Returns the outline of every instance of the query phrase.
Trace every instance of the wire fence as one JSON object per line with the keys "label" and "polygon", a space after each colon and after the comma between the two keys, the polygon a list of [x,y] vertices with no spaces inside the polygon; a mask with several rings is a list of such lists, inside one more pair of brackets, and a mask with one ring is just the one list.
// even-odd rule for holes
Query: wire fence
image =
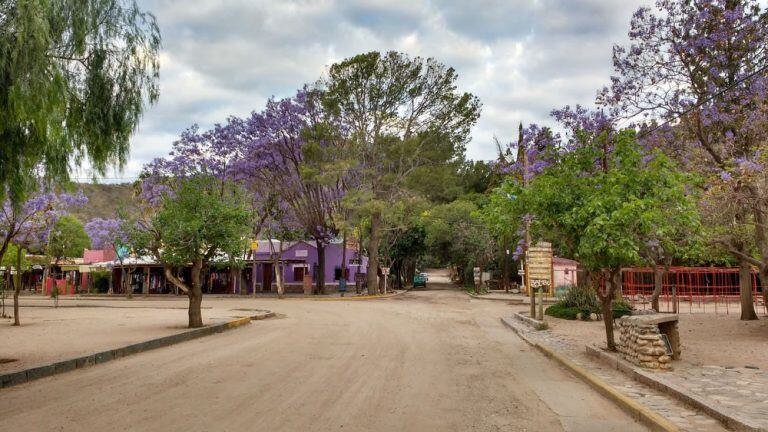
{"label": "wire fence", "polygon": [[[663,278],[662,289],[659,301],[659,312],[696,313],[710,313],[721,314],[740,313],[741,308],[740,297],[739,269],[726,267],[671,267],[668,274]],[[654,268],[627,268],[622,270],[622,297],[637,309],[651,309],[651,300],[654,289]],[[765,287],[756,271],[752,271],[752,300],[757,311],[763,310],[768,314],[768,307],[765,303],[763,295]]]}

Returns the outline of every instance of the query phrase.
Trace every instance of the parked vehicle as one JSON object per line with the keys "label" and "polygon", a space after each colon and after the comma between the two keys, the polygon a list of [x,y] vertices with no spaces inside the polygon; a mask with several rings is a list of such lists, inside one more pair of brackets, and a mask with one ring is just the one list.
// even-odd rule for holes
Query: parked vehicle
{"label": "parked vehicle", "polygon": [[414,276],[413,282],[413,286],[414,288],[419,287],[426,287],[426,284],[428,280],[428,277],[426,273],[419,273]]}

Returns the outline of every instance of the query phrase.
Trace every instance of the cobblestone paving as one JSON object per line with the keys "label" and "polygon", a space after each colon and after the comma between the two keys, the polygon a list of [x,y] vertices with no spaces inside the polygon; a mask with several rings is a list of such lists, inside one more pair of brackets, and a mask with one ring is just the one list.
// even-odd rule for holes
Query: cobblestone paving
{"label": "cobblestone paving", "polygon": [[768,375],[762,370],[744,367],[742,368],[715,366],[697,366],[683,365],[675,368],[675,372],[663,375],[667,380],[689,390],[697,395],[705,397],[733,410],[739,412],[742,416],[753,420],[762,427],[768,429]]}
{"label": "cobblestone paving", "polygon": [[[588,357],[584,348],[548,331],[537,331],[513,319],[509,319],[513,326],[532,340],[545,345],[563,354],[572,361],[576,363],[598,376],[621,392],[658,413],[685,431],[705,431],[723,431],[727,430],[717,421],[705,414],[697,411],[677,400],[637,382],[618,371],[593,360]],[[672,375],[665,372],[665,377]]]}

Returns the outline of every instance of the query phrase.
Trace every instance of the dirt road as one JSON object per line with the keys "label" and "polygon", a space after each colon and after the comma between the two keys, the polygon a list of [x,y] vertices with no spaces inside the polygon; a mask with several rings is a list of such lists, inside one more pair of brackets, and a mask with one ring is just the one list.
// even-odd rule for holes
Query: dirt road
{"label": "dirt road", "polygon": [[346,302],[320,302],[293,300],[217,300],[228,306],[266,308],[282,314],[279,318],[256,322],[244,328],[14,387],[0,390],[0,431],[97,431],[101,430],[228,431],[622,431],[645,430],[624,413],[575,378],[533,350],[499,323],[499,317],[509,312],[507,305],[471,299],[459,291],[416,291],[390,300]]}

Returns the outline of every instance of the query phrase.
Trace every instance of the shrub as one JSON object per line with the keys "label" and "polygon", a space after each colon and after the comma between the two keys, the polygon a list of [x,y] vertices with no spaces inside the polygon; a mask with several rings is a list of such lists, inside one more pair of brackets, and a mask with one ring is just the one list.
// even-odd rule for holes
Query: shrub
{"label": "shrub", "polygon": [[104,293],[108,292],[109,288],[109,271],[92,271],[93,284],[95,291],[99,293]]}
{"label": "shrub", "polygon": [[587,286],[569,286],[565,291],[560,301],[567,307],[574,307],[587,316],[592,313],[600,313],[601,309],[600,303],[594,290]]}
{"label": "shrub", "polygon": [[623,300],[618,300],[613,302],[612,312],[614,320],[626,315],[631,315],[633,309],[632,306]]}
{"label": "shrub", "polygon": [[578,308],[564,305],[562,301],[560,301],[548,307],[545,311],[545,315],[563,319],[572,320],[577,319],[577,314],[580,312]]}
{"label": "shrub", "polygon": [[[579,313],[581,313],[584,320],[588,320],[591,314],[576,307],[566,305],[562,300],[548,307],[545,311],[545,315],[568,320],[576,320]],[[622,300],[613,302],[613,318],[616,319],[626,315],[631,315],[632,311],[632,306]],[[600,311],[596,312],[592,312],[601,315]]]}

